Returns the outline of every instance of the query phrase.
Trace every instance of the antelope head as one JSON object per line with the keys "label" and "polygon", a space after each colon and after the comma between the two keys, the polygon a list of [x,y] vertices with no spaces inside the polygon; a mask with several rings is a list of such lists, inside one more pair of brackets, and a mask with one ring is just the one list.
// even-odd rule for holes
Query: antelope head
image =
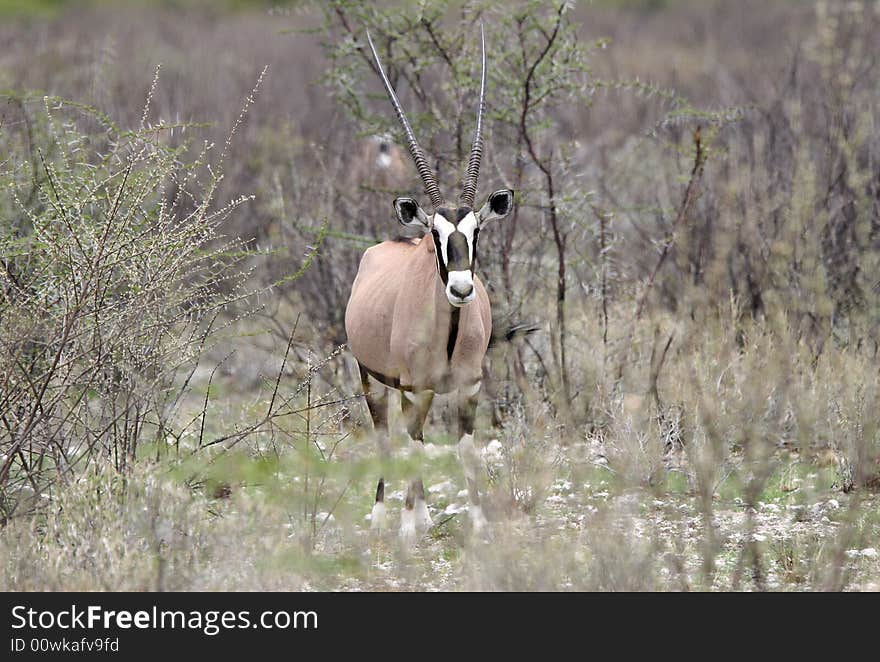
{"label": "antelope head", "polygon": [[369,33],[367,37],[376,66],[406,137],[409,149],[432,206],[430,211],[425,211],[413,197],[400,197],[394,200],[394,206],[399,222],[405,226],[432,235],[438,274],[443,283],[448,301],[454,307],[461,307],[473,301],[476,295],[474,287],[474,272],[477,256],[477,242],[480,230],[490,221],[506,217],[513,207],[513,190],[501,189],[491,194],[483,206],[476,210],[474,204],[483,149],[482,123],[485,106],[486,67],[485,37],[481,25],[481,41],[482,67],[477,118],[472,146],[463,182],[463,188],[457,204],[449,202],[442,196],[434,174],[414,134],[383,68]]}

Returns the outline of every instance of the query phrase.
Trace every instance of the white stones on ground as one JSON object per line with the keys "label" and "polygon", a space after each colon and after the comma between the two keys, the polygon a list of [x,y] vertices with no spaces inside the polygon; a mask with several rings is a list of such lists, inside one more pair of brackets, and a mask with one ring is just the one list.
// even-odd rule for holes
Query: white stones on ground
{"label": "white stones on ground", "polygon": [[448,492],[452,487],[452,483],[449,479],[445,481],[432,485],[427,488],[429,493]]}
{"label": "white stones on ground", "polygon": [[861,557],[871,559],[876,559],[880,554],[875,548],[866,548],[861,550],[855,549],[847,550],[846,555],[851,558],[857,558]]}
{"label": "white stones on ground", "polygon": [[828,520],[827,513],[831,511],[840,510],[840,502],[836,499],[830,499],[826,501],[815,503],[809,507],[809,513],[812,518],[819,519],[820,521],[824,521]]}
{"label": "white stones on ground", "polygon": [[415,519],[415,527],[418,532],[424,532],[433,527],[433,522],[425,500],[421,499],[416,499],[413,511]]}

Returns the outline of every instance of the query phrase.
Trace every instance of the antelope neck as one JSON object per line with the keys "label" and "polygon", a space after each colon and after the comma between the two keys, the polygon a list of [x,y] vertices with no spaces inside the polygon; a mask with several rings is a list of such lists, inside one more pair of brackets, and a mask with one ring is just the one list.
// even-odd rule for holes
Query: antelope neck
{"label": "antelope neck", "polygon": [[438,331],[446,328],[446,348],[447,362],[451,359],[458,337],[459,325],[462,308],[454,306],[449,302],[445,292],[445,286],[439,273],[436,262],[438,256],[431,250],[434,246],[433,238],[429,233],[423,237],[424,254],[431,262],[433,288],[434,308],[435,318]]}

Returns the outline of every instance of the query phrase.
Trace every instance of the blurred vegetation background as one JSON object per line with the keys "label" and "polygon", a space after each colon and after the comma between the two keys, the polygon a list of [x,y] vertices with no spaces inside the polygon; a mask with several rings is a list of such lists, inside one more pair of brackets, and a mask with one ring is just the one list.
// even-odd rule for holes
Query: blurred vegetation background
{"label": "blurred vegetation background", "polygon": [[[8,589],[591,589],[702,590],[875,589],[880,588],[880,387],[880,148],[879,2],[635,0],[568,2],[214,2],[0,1],[0,587]],[[499,319],[540,323],[542,332],[489,354],[479,415],[486,479],[491,489],[492,545],[468,535],[462,477],[440,400],[427,427],[429,505],[439,526],[413,550],[398,550],[393,535],[371,535],[366,517],[379,468],[341,320],[362,249],[397,234],[390,201],[422,190],[363,44],[369,27],[418,136],[447,191],[457,187],[472,129],[479,20],[486,26],[489,63],[487,153],[478,198],[504,185],[517,190],[517,212],[482,237],[480,269]],[[391,475],[390,504],[403,498]]]}

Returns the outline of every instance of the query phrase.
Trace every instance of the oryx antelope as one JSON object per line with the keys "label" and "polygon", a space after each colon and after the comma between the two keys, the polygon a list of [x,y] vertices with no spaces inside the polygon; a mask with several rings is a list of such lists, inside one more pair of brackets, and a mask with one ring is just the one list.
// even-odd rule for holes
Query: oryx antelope
{"label": "oryx antelope", "polygon": [[349,176],[346,185],[350,186],[352,191],[358,191],[364,186],[375,189],[396,189],[406,184],[409,180],[407,164],[408,158],[404,150],[396,145],[388,135],[372,135],[360,141],[356,147],[355,154],[349,158]]}
{"label": "oryx antelope", "polygon": [[[420,239],[386,241],[368,249],[362,257],[344,317],[349,345],[358,363],[365,396],[383,457],[388,457],[387,420],[387,390],[371,388],[370,379],[400,391],[402,407],[411,453],[420,456],[423,439],[423,426],[435,393],[455,393],[458,406],[458,448],[468,485],[469,513],[475,530],[485,525],[477,480],[480,463],[474,443],[474,423],[483,362],[492,335],[492,317],[486,289],[474,273],[479,232],[490,221],[508,216],[513,204],[513,191],[505,189],[492,193],[482,208],[473,208],[483,148],[482,122],[485,105],[486,69],[485,40],[481,26],[482,68],[475,133],[458,203],[445,199],[383,68],[368,32],[367,37],[378,72],[405,134],[411,154],[432,206],[427,212],[413,198],[401,197],[393,201],[399,223],[424,233]],[[409,484],[401,519],[400,537],[410,540],[432,525],[421,476],[415,474]],[[384,480],[379,478],[372,515],[372,527],[383,527],[385,519]]]}

